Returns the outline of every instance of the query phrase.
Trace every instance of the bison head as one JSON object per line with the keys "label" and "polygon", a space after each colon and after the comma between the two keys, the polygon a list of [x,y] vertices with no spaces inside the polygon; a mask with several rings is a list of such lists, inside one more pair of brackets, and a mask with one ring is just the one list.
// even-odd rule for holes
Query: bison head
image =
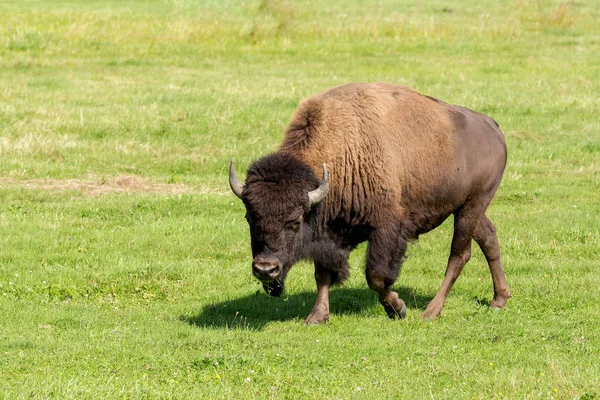
{"label": "bison head", "polygon": [[249,168],[245,185],[240,182],[236,175],[233,160],[231,161],[229,178],[232,191],[244,202],[246,209],[246,219],[250,228],[252,256],[253,256],[252,269],[254,276],[262,282],[264,288],[270,295],[277,296],[283,291],[286,275],[297,260],[303,256],[301,251],[304,246],[305,238],[310,238],[314,230],[315,218],[315,206],[324,200],[329,188],[329,180],[325,165],[323,165],[323,180],[319,181],[309,166],[293,157],[276,153],[256,161]]}

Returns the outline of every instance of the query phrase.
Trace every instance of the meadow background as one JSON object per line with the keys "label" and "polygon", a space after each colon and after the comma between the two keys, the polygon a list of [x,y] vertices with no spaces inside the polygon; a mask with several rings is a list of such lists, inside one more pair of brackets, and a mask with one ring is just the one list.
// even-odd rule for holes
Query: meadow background
{"label": "meadow background", "polygon": [[[600,399],[600,4],[595,1],[490,0],[398,1],[185,0],[73,1],[3,0],[0,4],[0,398],[162,398],[259,398]],[[283,130],[301,98],[350,81],[388,81],[408,85],[424,93],[489,114],[498,121],[508,140],[509,158],[503,183],[488,213],[497,226],[512,298],[503,312],[490,311],[491,277],[478,248],[452,291],[441,319],[428,323],[418,317],[441,283],[449,250],[452,227],[451,220],[412,246],[396,288],[409,306],[405,321],[390,321],[363,280],[364,245],[351,255],[352,277],[344,287],[332,290],[330,323],[312,328],[301,323],[313,305],[315,293],[311,264],[301,263],[291,271],[285,296],[270,299],[251,275],[249,242],[242,204],[228,191],[227,162],[235,155],[240,176],[251,161],[276,149]]]}

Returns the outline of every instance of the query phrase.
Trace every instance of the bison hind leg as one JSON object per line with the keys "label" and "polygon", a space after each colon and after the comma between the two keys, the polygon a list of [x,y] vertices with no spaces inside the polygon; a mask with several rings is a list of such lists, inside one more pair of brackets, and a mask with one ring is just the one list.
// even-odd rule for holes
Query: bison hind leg
{"label": "bison hind leg", "polygon": [[420,317],[427,320],[435,319],[440,316],[446,299],[449,294],[451,289],[464,267],[471,257],[471,243],[474,231],[477,224],[483,212],[477,208],[475,209],[464,207],[454,215],[454,231],[450,253],[444,278],[442,283],[436,295],[430,302]]}
{"label": "bison hind leg", "polygon": [[492,277],[494,292],[494,296],[490,306],[493,308],[503,308],[511,294],[507,284],[506,279],[501,260],[500,253],[500,249],[495,228],[492,222],[483,214],[477,226],[473,237],[480,247],[487,261]]}
{"label": "bison hind leg", "polygon": [[420,316],[424,319],[434,319],[441,315],[443,305],[453,285],[471,256],[471,243],[474,238],[482,249],[488,261],[493,278],[495,294],[492,307],[503,307],[510,294],[506,282],[500,259],[499,247],[494,226],[484,214],[485,210],[489,204],[490,197],[474,199],[454,213],[454,231],[449,258],[444,279],[437,293]]}

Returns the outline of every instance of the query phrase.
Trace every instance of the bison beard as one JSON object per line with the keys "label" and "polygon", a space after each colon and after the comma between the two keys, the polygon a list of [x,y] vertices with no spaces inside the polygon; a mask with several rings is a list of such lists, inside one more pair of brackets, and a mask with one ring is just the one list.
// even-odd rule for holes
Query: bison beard
{"label": "bison beard", "polygon": [[[494,226],[484,214],[500,183],[506,161],[506,144],[496,122],[484,115],[419,94],[408,88],[386,83],[345,85],[306,99],[300,105],[287,128],[284,140],[278,151],[253,163],[248,170],[245,185],[238,180],[232,162],[230,166],[230,184],[233,191],[245,204],[247,220],[250,228],[253,272],[268,293],[277,297],[282,293],[287,273],[298,260],[305,258],[314,259],[317,299],[305,323],[324,323],[329,317],[329,286],[343,282],[349,276],[348,255],[359,243],[367,241],[366,279],[370,288],[378,294],[380,302],[390,318],[404,318],[406,305],[391,288],[397,278],[408,242],[440,225],[449,216],[454,214],[454,233],[445,276],[439,291],[421,315],[427,319],[438,317],[452,286],[470,257],[472,238],[480,245],[490,267],[494,289],[493,307],[502,308],[510,296],[500,257],[499,246]],[[315,176],[322,168],[323,178]]]}

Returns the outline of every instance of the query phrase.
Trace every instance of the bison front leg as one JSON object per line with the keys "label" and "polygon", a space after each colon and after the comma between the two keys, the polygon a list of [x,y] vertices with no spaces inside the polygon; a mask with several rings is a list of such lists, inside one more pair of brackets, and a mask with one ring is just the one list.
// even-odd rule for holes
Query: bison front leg
{"label": "bison front leg", "polygon": [[366,277],[369,287],[379,295],[379,300],[389,317],[393,319],[397,318],[402,320],[406,315],[406,306],[403,300],[399,298],[398,294],[390,289],[398,277],[400,266],[406,250],[406,242],[397,235],[386,232],[375,232],[369,243],[367,264],[366,271]]}
{"label": "bison front leg", "polygon": [[329,287],[331,286],[333,279],[333,272],[315,263],[315,278],[317,286],[317,296],[315,304],[310,314],[305,320],[305,324],[320,324],[328,321],[329,317]]}

